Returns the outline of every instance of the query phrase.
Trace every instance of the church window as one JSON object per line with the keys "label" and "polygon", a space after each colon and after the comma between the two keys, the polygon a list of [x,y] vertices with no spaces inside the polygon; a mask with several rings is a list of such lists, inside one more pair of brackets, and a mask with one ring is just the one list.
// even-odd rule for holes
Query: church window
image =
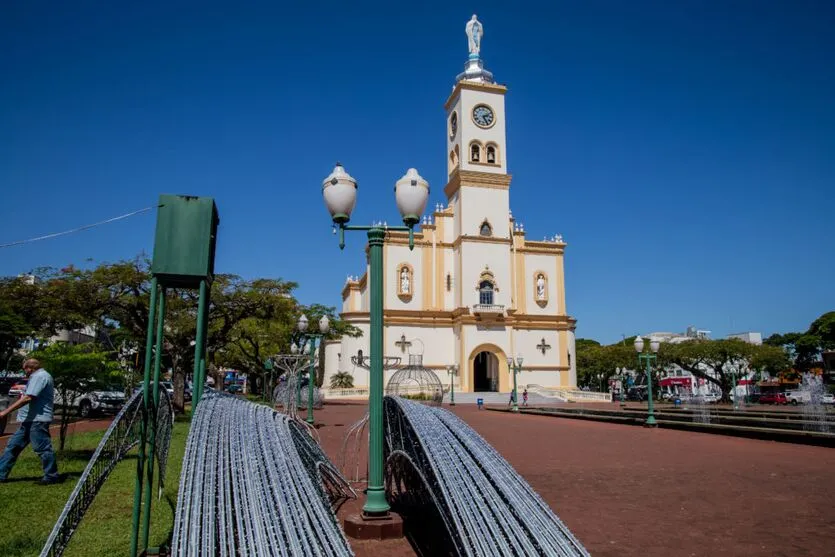
{"label": "church window", "polygon": [[471,162],[480,162],[481,158],[481,145],[477,143],[473,143],[470,147],[470,158]]}
{"label": "church window", "polygon": [[496,153],[496,147],[493,145],[488,145],[486,149],[486,159],[488,164],[496,164],[497,160]]}
{"label": "church window", "polygon": [[485,280],[480,283],[479,288],[479,304],[492,305],[494,302],[494,287],[491,281]]}
{"label": "church window", "polygon": [[482,236],[492,236],[492,228],[489,223],[489,222],[485,220],[481,225],[479,233]]}

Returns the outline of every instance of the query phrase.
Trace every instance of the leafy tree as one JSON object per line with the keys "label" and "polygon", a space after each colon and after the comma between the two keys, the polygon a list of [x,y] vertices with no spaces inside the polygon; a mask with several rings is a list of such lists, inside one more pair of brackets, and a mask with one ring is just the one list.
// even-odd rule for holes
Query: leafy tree
{"label": "leafy tree", "polygon": [[57,343],[31,354],[40,361],[44,368],[52,375],[57,396],[55,400],[63,406],[60,416],[60,450],[64,450],[67,431],[72,414],[72,405],[76,398],[87,392],[91,384],[121,382],[121,372],[117,363],[111,359],[109,354],[93,344],[71,345]]}
{"label": "leafy tree", "polygon": [[791,363],[787,353],[779,347],[764,344],[761,346],[755,347],[754,351],[749,362],[749,367],[755,371],[768,373],[770,375],[775,375],[780,372],[784,371],[790,367]]}
{"label": "leafy tree", "polygon": [[[635,368],[637,363],[635,351],[631,344],[627,345],[619,343],[602,347],[598,342],[585,339],[580,339],[584,341],[578,346],[575,341],[578,375],[578,384],[596,386],[600,383],[606,383],[615,373],[617,368]],[[602,381],[598,378],[601,374],[603,377]]]}
{"label": "leafy tree", "polygon": [[807,334],[815,337],[819,339],[819,345],[822,350],[831,350],[835,349],[835,311],[830,311],[822,315],[811,324]]}
{"label": "leafy tree", "polygon": [[44,326],[42,316],[40,296],[40,290],[37,284],[30,284],[21,278],[0,278],[0,365],[5,366],[22,342],[29,337],[36,335]]}
{"label": "leafy tree", "polygon": [[723,399],[727,399],[732,386],[732,376],[736,371],[741,362],[750,362],[756,353],[758,347],[738,339],[722,339],[718,340],[692,340],[677,344],[662,344],[664,356],[666,360],[679,366],[694,375],[718,386],[721,391]]}
{"label": "leafy tree", "polygon": [[330,389],[348,389],[354,387],[353,377],[350,373],[346,372],[339,372],[331,376],[330,381]]}

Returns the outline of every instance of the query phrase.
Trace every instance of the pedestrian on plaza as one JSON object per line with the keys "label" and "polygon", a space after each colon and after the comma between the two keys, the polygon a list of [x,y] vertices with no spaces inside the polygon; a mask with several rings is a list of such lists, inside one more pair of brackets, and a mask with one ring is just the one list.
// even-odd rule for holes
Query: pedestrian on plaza
{"label": "pedestrian on plaza", "polygon": [[0,414],[0,420],[18,409],[17,420],[20,424],[18,430],[10,437],[4,453],[0,459],[0,482],[5,482],[20,453],[30,442],[34,451],[40,458],[45,476],[37,483],[44,485],[59,483],[59,478],[55,455],[53,451],[49,430],[53,417],[53,408],[54,388],[52,376],[46,371],[37,359],[27,359],[22,366],[29,380],[24,394]]}
{"label": "pedestrian on plaza", "polygon": [[528,392],[526,388],[523,391],[523,406],[527,406],[528,404]]}
{"label": "pedestrian on plaza", "polygon": [[515,393],[516,392],[512,391],[510,393],[509,403],[508,401],[508,407],[509,407],[514,403],[515,399]]}

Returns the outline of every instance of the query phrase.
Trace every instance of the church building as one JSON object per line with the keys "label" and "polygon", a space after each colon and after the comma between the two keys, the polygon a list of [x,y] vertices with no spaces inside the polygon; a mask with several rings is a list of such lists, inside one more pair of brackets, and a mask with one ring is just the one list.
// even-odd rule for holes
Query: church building
{"label": "church building", "polygon": [[[454,379],[456,392],[512,391],[513,380],[506,358],[522,357],[522,368],[517,377],[519,388],[529,384],[569,390],[576,389],[575,320],[567,313],[564,276],[564,243],[560,235],[545,241],[530,241],[510,210],[511,178],[506,138],[505,86],[497,84],[479,56],[483,29],[475,16],[467,25],[470,54],[463,73],[457,76],[452,92],[445,103],[448,178],[444,191],[448,203],[436,207],[415,230],[414,251],[409,250],[407,232],[389,232],[384,247],[384,355],[400,357],[408,364],[410,354],[422,354],[423,366],[433,370],[446,387]],[[327,342],[325,349],[325,387],[329,386],[330,376],[340,372],[352,374],[355,388],[368,387],[369,371],[355,364],[358,351],[369,355],[369,268],[367,260],[364,275],[348,278],[342,290],[342,318],[363,331],[362,337]],[[452,380],[447,369],[457,365],[457,374]],[[395,371],[386,370],[384,384]]]}

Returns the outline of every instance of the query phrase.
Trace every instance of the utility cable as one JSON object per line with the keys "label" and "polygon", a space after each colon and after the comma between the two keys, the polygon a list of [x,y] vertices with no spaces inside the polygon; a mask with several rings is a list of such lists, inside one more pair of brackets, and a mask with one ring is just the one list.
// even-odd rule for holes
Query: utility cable
{"label": "utility cable", "polygon": [[161,205],[154,205],[142,209],[94,223],[64,231],[45,235],[28,239],[2,244],[0,244],[0,248],[5,248],[58,237],[81,231],[127,218],[158,208]]}

